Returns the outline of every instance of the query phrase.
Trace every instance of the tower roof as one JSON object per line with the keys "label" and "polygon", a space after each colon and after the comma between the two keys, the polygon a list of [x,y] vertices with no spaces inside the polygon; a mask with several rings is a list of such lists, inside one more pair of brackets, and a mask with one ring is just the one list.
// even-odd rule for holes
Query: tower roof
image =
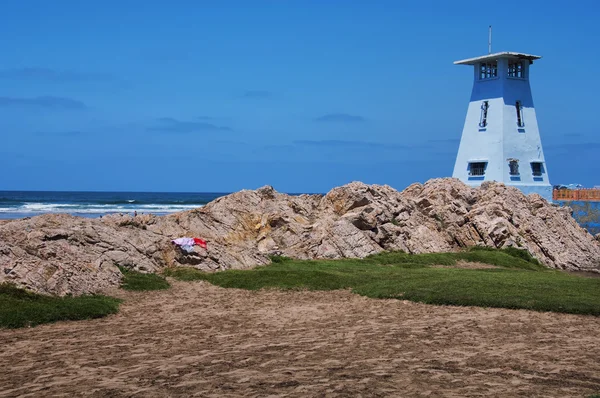
{"label": "tower roof", "polygon": [[473,58],[466,59],[453,62],[456,65],[474,65],[481,62],[496,60],[500,58],[517,59],[526,59],[532,62],[536,60],[541,58],[541,56],[534,55],[522,53],[512,52],[500,52],[498,53],[490,54]]}

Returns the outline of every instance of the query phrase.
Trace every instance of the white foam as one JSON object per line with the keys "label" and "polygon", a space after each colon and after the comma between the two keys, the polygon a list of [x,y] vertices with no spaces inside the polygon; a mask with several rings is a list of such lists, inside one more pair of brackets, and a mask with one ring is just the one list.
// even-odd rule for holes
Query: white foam
{"label": "white foam", "polygon": [[153,213],[171,213],[203,207],[203,205],[166,205],[156,204],[134,205],[133,204],[125,205],[95,204],[71,204],[49,203],[27,203],[16,207],[0,207],[0,213],[40,214],[51,213],[86,214],[99,214],[136,212]]}
{"label": "white foam", "polygon": [[17,209],[27,211],[42,211],[58,209],[76,207],[76,205],[68,204],[53,204],[33,203],[27,203],[17,208]]}

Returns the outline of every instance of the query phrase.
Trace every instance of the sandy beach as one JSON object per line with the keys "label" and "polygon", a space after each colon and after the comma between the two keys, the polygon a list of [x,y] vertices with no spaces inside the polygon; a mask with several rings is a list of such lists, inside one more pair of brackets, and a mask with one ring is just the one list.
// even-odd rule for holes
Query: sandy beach
{"label": "sandy beach", "polygon": [[397,300],[378,300],[361,297],[348,291],[318,292],[247,291],[221,288],[202,282],[175,282],[171,290],[145,293],[110,292],[125,299],[120,313],[104,319],[76,322],[64,322],[18,330],[0,330],[0,366],[3,370],[0,380],[0,397],[31,396],[148,397],[179,396],[221,397],[226,396],[461,396],[510,396],[579,397],[600,392],[600,318],[515,310],[432,306]]}

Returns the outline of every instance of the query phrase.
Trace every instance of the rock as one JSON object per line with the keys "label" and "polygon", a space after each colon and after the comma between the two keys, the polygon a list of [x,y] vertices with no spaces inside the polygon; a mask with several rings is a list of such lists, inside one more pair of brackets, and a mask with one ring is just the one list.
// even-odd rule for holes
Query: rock
{"label": "rock", "polygon": [[48,214],[4,223],[0,229],[0,267],[4,269],[0,280],[13,282],[37,292],[62,295],[71,294],[93,293],[118,284],[121,278],[121,274],[117,266],[122,266],[142,271],[152,272],[166,266],[162,254],[168,245],[163,237],[141,229],[134,228],[106,226],[99,220],[82,218],[61,214]]}
{"label": "rock", "polygon": [[[550,204],[538,195],[525,196],[518,189],[498,183],[485,183],[479,188],[470,188],[457,179],[433,179],[424,184],[413,184],[400,193],[389,186],[370,185],[354,182],[334,189],[325,195],[289,195],[278,193],[271,186],[237,192],[217,199],[202,208],[161,217],[150,215],[129,216],[113,215],[92,219],[53,214],[0,223],[0,282],[9,281],[38,292],[60,295],[94,293],[119,284],[121,275],[117,265],[145,272],[155,272],[165,267],[190,266],[207,271],[248,268],[270,263],[269,255],[282,255],[301,259],[361,257],[387,250],[401,250],[411,253],[454,251],[468,246],[515,247],[525,249],[547,266],[562,269],[600,272],[600,236],[594,237],[577,224],[567,209]],[[196,247],[194,253],[186,253],[171,244],[171,240],[183,236],[197,236],[208,240],[208,250]]]}

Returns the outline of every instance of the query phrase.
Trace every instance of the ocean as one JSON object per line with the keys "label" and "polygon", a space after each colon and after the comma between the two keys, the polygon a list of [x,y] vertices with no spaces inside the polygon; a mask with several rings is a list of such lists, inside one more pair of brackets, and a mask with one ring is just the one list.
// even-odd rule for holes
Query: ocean
{"label": "ocean", "polygon": [[228,193],[179,193],[157,192],[61,192],[39,191],[0,191],[0,219],[9,219],[20,218],[49,213],[63,213],[92,218],[114,213],[149,213],[160,215],[201,207],[211,201]]}

